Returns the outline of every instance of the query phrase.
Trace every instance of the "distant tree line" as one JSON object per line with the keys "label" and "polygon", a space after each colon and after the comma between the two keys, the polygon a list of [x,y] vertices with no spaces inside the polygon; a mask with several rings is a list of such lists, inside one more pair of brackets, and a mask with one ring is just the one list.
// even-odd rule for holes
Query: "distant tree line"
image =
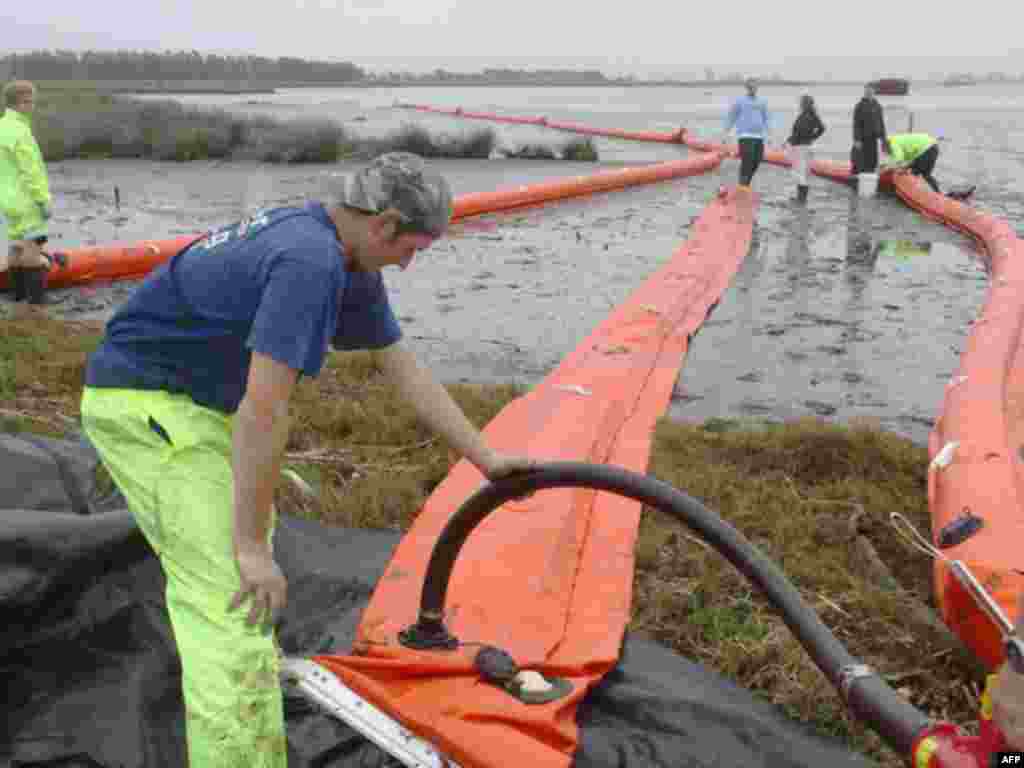
{"label": "distant tree line", "polygon": [[0,58],[0,80],[19,78],[33,80],[90,80],[94,81],[225,80],[260,82],[295,81],[310,82],[346,82],[364,79],[365,73],[361,68],[349,62],[327,62],[288,57],[271,58],[254,56],[238,57],[202,54],[197,51],[157,52],[127,51],[89,51],[81,52],[57,50],[10,54]]}
{"label": "distant tree line", "polygon": [[562,79],[579,80],[585,82],[602,82],[607,79],[603,73],[597,70],[570,71],[554,69],[541,69],[529,71],[505,68],[486,68],[483,72],[484,78],[505,80]]}
{"label": "distant tree line", "polygon": [[[489,68],[475,72],[458,72],[437,68],[430,72],[424,73],[395,72],[371,73],[366,76],[368,80],[428,82],[525,82],[529,83],[548,82],[608,83],[617,81],[608,78],[598,70],[541,69],[529,70],[506,68]],[[622,78],[627,80],[636,78]]]}

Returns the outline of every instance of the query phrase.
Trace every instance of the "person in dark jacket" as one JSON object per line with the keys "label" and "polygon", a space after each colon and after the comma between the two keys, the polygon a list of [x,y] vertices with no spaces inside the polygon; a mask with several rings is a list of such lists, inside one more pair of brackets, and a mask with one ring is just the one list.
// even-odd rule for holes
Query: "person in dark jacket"
{"label": "person in dark jacket", "polygon": [[812,145],[825,131],[825,127],[816,110],[813,97],[808,94],[802,94],[799,105],[800,111],[795,121],[790,135],[783,145],[792,164],[792,170],[797,186],[797,202],[806,203],[809,191],[808,170],[812,161]]}
{"label": "person in dark jacket", "polygon": [[853,117],[853,148],[851,152],[852,173],[876,173],[879,165],[879,143],[885,141],[887,136],[882,106],[875,97],[874,87],[867,83],[864,90],[864,95],[854,108]]}

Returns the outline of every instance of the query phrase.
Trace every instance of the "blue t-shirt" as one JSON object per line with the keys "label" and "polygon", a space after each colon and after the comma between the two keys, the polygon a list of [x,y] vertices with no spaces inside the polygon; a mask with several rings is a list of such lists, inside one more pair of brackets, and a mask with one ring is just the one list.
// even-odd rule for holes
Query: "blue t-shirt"
{"label": "blue t-shirt", "polygon": [[265,210],[201,239],[155,270],[108,322],[104,340],[88,361],[84,383],[90,387],[152,389],[188,394],[196,404],[233,414],[244,396],[252,352],[257,351],[308,376],[319,375],[331,343],[340,350],[383,348],[402,338],[380,272],[347,271],[341,241],[324,207],[316,202],[305,206]]}

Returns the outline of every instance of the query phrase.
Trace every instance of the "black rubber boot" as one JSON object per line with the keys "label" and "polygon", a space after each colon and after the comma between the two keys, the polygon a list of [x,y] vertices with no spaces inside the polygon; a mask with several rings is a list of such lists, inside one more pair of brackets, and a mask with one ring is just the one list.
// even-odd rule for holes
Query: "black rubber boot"
{"label": "black rubber boot", "polygon": [[20,267],[10,267],[8,271],[9,276],[9,280],[13,295],[13,300],[16,302],[24,300],[27,296],[26,283],[25,278],[24,269]]}
{"label": "black rubber boot", "polygon": [[800,203],[806,203],[808,199],[809,189],[809,185],[798,185],[798,192],[797,201]]}
{"label": "black rubber boot", "polygon": [[24,269],[24,275],[27,295],[29,304],[38,305],[42,305],[47,303],[44,297],[49,269],[45,267],[40,268]]}
{"label": "black rubber boot", "polygon": [[972,185],[969,188],[951,189],[945,194],[949,197],[955,200],[964,201],[971,197],[976,189],[976,186]]}

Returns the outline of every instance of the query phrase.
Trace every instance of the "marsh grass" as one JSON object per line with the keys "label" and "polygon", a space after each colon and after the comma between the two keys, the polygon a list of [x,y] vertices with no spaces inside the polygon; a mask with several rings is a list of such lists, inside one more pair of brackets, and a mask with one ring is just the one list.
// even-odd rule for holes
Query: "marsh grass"
{"label": "marsh grass", "polygon": [[220,109],[194,108],[173,100],[143,100],[82,87],[51,86],[41,84],[33,129],[47,162],[75,158],[130,158],[180,162],[215,159],[259,161],[273,163],[332,163],[345,158],[368,158],[387,151],[405,150],[430,158],[488,159],[496,146],[496,132],[491,128],[481,128],[454,133],[430,131],[418,124],[410,123],[383,137],[354,136],[339,123],[326,119],[280,119],[267,116],[242,116]]}

